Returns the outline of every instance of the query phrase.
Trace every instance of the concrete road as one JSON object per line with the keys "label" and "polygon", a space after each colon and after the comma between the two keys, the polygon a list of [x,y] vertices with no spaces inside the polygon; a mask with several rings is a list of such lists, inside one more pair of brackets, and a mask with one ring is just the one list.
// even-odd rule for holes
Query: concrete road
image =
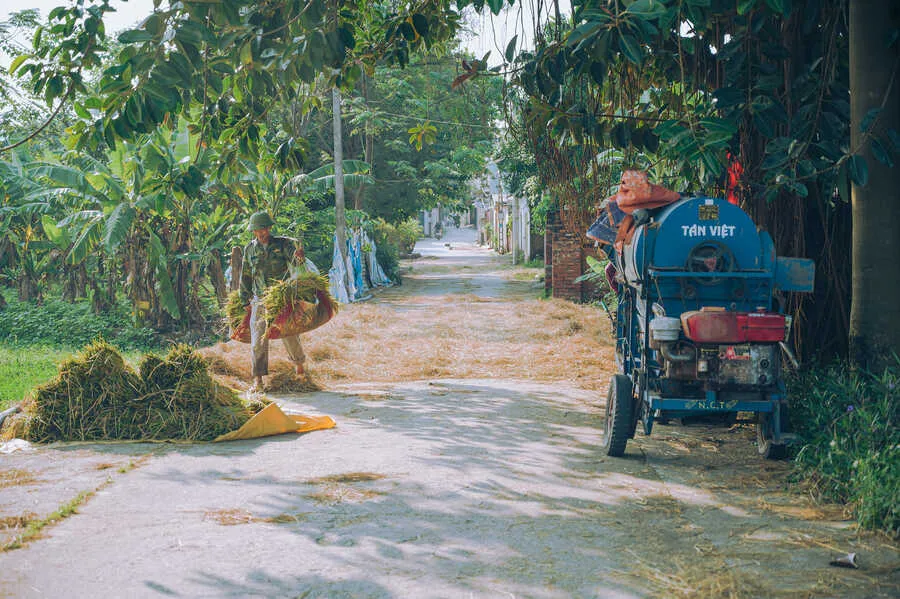
{"label": "concrete road", "polygon": [[[339,425],[333,430],[224,444],[57,444],[0,456],[0,521],[11,527],[17,515],[42,519],[63,507],[55,522],[23,547],[0,552],[0,596],[19,597],[598,597],[896,597],[899,591],[897,545],[877,536],[857,534],[838,511],[816,505],[787,487],[788,465],[758,461],[748,430],[717,427],[657,427],[652,438],[636,438],[623,459],[604,458],[599,452],[603,397],[567,384],[472,379],[412,381],[398,384],[353,383],[324,391],[276,398],[288,411],[332,415]],[[520,282],[479,274],[499,259],[471,243],[470,231],[449,231],[445,239],[420,243],[419,252],[438,266],[411,283],[377,296],[384,304],[426,288],[435,293],[461,292],[515,298],[527,290]],[[844,570],[827,565],[833,555],[856,550],[864,569]]]}

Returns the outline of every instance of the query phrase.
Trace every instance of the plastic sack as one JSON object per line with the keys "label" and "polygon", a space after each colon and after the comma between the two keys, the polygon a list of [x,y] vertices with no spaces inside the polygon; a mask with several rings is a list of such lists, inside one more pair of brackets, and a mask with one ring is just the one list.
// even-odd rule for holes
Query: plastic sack
{"label": "plastic sack", "polygon": [[621,252],[624,245],[630,243],[636,228],[632,213],[639,209],[655,209],[673,203],[681,198],[679,193],[651,183],[646,172],[633,170],[627,170],[623,173],[618,193],[614,197],[618,208],[626,215],[618,225],[616,237],[613,243],[617,252]]}
{"label": "plastic sack", "polygon": [[301,301],[294,302],[292,306],[285,308],[268,327],[266,336],[269,340],[293,336],[313,330],[330,321],[336,312],[335,304],[326,291],[316,291],[317,303]]}
{"label": "plastic sack", "polygon": [[357,229],[348,240],[348,258],[352,266],[353,282],[357,292],[355,298],[361,296],[367,288],[364,276],[364,269],[362,261],[362,245],[360,233]]}
{"label": "plastic sack", "polygon": [[[267,339],[278,339],[284,337],[288,337],[314,330],[331,320],[337,311],[336,302],[324,291],[316,291],[317,300],[315,303],[301,301],[295,302],[291,308],[286,308],[279,314],[268,328],[266,334]],[[251,329],[250,324],[251,312],[248,310],[239,326],[232,331],[230,338],[241,343],[251,343]]]}
{"label": "plastic sack", "polygon": [[244,317],[240,325],[232,330],[230,335],[230,339],[243,343],[250,343],[251,339],[251,333],[250,324],[251,312],[248,308],[245,313]]}
{"label": "plastic sack", "polygon": [[633,170],[628,170],[623,173],[618,193],[615,196],[618,207],[627,214],[631,214],[638,209],[654,209],[671,203],[680,199],[680,194],[674,191],[669,190],[661,186],[650,183],[646,172]]}
{"label": "plastic sack", "polygon": [[330,294],[340,303],[350,303],[351,297],[345,284],[347,270],[346,263],[342,258],[336,237],[335,235],[333,258],[332,265],[328,273]]}
{"label": "plastic sack", "polygon": [[383,269],[377,261],[377,248],[375,243],[364,230],[362,236],[363,245],[371,248],[365,255],[366,262],[368,267],[369,275],[372,285],[378,287],[391,285],[392,283],[385,273]]}
{"label": "plastic sack", "polygon": [[217,442],[252,439],[287,433],[302,433],[333,428],[337,424],[330,416],[308,416],[296,414],[285,414],[276,403],[271,403],[253,417],[237,430],[224,434],[216,438],[213,442]]}

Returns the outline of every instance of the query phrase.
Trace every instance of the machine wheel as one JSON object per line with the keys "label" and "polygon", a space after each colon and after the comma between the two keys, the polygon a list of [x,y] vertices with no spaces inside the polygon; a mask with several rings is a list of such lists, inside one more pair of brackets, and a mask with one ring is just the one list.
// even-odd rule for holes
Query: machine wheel
{"label": "machine wheel", "polygon": [[602,446],[606,454],[615,457],[623,456],[634,422],[633,417],[633,402],[632,385],[630,379],[624,375],[614,375],[610,381],[606,409],[606,417],[604,435]]}
{"label": "machine wheel", "polygon": [[[757,422],[757,447],[759,455],[767,459],[776,460],[785,458],[787,454],[786,444],[775,444],[773,441],[772,419],[769,413],[759,412]],[[786,424],[787,414],[785,409],[781,408],[781,422]]]}

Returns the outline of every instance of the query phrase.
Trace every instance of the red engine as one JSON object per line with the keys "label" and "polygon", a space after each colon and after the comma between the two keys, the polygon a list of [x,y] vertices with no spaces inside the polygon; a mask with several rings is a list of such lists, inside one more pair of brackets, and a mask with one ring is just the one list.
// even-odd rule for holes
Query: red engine
{"label": "red engine", "polygon": [[727,311],[722,308],[703,308],[698,311],[690,311],[681,314],[682,329],[686,337],[695,343],[708,344],[763,343],[776,343],[785,340],[786,320],[784,315],[761,310],[754,312],[743,312]]}

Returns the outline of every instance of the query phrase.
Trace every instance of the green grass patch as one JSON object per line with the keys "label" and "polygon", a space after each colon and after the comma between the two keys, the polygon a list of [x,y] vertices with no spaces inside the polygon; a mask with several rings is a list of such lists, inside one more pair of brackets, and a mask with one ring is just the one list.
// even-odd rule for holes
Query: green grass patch
{"label": "green grass patch", "polygon": [[8,408],[22,400],[26,393],[38,385],[50,380],[57,374],[58,364],[64,359],[73,355],[74,351],[66,349],[41,347],[39,346],[15,347],[0,345],[0,411]]}
{"label": "green grass patch", "polygon": [[879,375],[854,370],[844,363],[829,367],[808,369],[789,381],[790,415],[791,424],[801,440],[795,460],[800,475],[823,498],[842,502],[852,507],[860,527],[884,532],[895,537],[900,536],[900,365]]}

